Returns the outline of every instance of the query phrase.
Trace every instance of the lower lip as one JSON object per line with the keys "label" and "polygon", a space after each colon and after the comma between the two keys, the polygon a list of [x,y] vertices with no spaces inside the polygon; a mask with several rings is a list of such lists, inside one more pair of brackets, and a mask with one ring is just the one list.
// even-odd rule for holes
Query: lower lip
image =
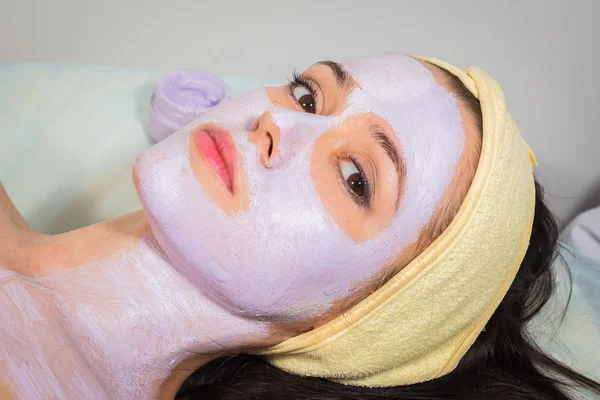
{"label": "lower lip", "polygon": [[194,141],[205,163],[225,187],[232,193],[235,173],[235,162],[237,152],[228,131],[221,129],[217,129],[208,131],[204,130],[195,132]]}

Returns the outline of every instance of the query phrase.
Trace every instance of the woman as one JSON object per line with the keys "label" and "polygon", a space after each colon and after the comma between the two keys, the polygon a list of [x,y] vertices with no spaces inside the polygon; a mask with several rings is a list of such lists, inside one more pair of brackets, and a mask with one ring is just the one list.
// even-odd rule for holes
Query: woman
{"label": "woman", "polygon": [[[539,198],[533,224],[533,186],[527,150],[514,129],[485,128],[486,107],[481,117],[473,89],[427,61],[396,55],[361,58],[341,65],[329,62],[317,64],[285,87],[260,90],[221,105],[181,131],[142,154],[134,164],[134,181],[145,210],[54,237],[35,234],[3,195],[2,237],[8,238],[0,256],[3,307],[0,316],[2,385],[6,395],[18,398],[172,398],[183,381],[196,369],[224,354],[261,353],[281,369],[268,368],[297,383],[288,387],[251,384],[254,398],[301,398],[305,384],[316,385],[302,398],[321,398],[327,389],[329,398],[401,398],[417,394],[460,397],[456,386],[478,398],[508,395],[498,382],[518,377],[525,381],[510,393],[558,399],[559,389],[529,364],[541,360],[546,367],[556,365],[526,345],[519,326],[544,302],[530,292],[543,289],[554,243],[554,226]],[[498,220],[498,232],[515,231],[515,238],[499,236],[499,247],[488,237],[454,238],[460,221],[482,220],[481,201],[502,195],[487,192],[499,182],[478,182],[501,161],[514,177],[503,183],[505,188],[520,188],[508,223]],[[490,248],[476,260],[497,257],[479,277],[449,250],[442,267],[433,268],[443,241]],[[252,395],[238,373],[239,382],[187,383],[182,393],[210,399],[218,388],[241,398]],[[376,338],[384,329],[367,329],[370,323],[392,317],[405,318],[403,336],[377,340],[364,357],[365,339]],[[519,358],[503,347],[508,338],[528,352]],[[558,370],[598,391],[598,385],[564,368]],[[499,307],[526,249],[528,253],[511,291]],[[314,337],[327,341],[311,349],[294,347]],[[491,141],[498,129],[511,133],[506,144]],[[475,371],[482,372],[471,388],[460,383]],[[317,353],[322,349],[345,359],[341,361]],[[428,332],[423,341],[407,340],[419,332]],[[470,346],[488,321],[484,338]],[[253,372],[266,367],[251,357]],[[390,305],[403,305],[403,312],[389,313]],[[302,378],[284,374],[283,370],[318,378]],[[466,221],[462,232],[479,232]],[[487,228],[497,208],[487,211]],[[504,127],[505,119],[486,115]],[[350,340],[340,353],[337,344]],[[445,276],[455,267],[462,273]],[[460,307],[448,304],[449,294]],[[461,297],[471,291],[478,299]],[[346,383],[350,388],[320,378]],[[515,158],[503,159],[514,149]],[[487,95],[482,85],[479,96]]]}

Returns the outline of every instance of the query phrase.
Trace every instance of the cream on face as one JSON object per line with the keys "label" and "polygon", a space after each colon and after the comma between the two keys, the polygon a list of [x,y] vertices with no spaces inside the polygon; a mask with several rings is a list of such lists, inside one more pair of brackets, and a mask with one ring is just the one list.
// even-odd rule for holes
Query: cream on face
{"label": "cream on face", "polygon": [[[437,204],[451,180],[464,146],[464,136],[460,115],[453,97],[436,83],[430,72],[414,59],[401,55],[384,55],[358,59],[342,65],[361,86],[351,93],[347,107],[340,116],[320,116],[274,107],[264,90],[255,91],[214,108],[179,132],[145,152],[136,160],[135,171],[140,180],[138,190],[157,240],[176,269],[201,291],[233,313],[272,320],[295,320],[317,316],[330,309],[334,302],[348,297],[351,292],[393,262],[406,247],[415,241],[420,231],[429,221]],[[389,123],[398,139],[406,168],[405,187],[399,208],[390,225],[374,238],[361,243],[355,242],[337,225],[324,206],[311,175],[311,156],[317,139],[349,117],[372,112]],[[250,202],[248,209],[237,215],[228,215],[204,193],[190,166],[189,135],[194,126],[210,121],[230,131],[242,160]],[[266,168],[260,161],[257,146],[247,140],[252,123],[267,110],[280,131],[279,160]]]}

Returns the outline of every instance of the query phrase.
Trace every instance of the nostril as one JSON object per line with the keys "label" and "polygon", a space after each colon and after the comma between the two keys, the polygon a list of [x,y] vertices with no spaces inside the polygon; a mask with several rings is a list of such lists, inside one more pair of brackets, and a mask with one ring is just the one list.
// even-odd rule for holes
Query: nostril
{"label": "nostril", "polygon": [[268,156],[270,159],[273,149],[273,139],[270,133],[268,131],[266,134],[270,142],[268,150]]}

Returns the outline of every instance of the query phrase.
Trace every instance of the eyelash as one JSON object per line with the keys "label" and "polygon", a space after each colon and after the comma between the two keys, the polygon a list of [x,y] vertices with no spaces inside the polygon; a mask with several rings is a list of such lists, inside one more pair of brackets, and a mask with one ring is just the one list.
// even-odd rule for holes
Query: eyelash
{"label": "eyelash", "polygon": [[[354,163],[361,176],[361,179],[364,185],[365,196],[360,196],[353,192],[344,178],[339,164],[337,165],[339,178],[351,197],[357,204],[360,208],[368,208],[371,206],[372,196],[371,184],[369,179],[361,162],[354,156],[346,154],[342,157]],[[301,74],[297,73],[297,71],[293,71],[291,80],[288,79],[288,90],[291,97],[299,104],[299,102],[295,99],[294,90],[295,87],[301,86],[307,89],[317,102],[317,90],[314,81],[305,77]]]}
{"label": "eyelash", "polygon": [[293,71],[292,76],[292,80],[288,79],[288,90],[290,95],[299,106],[300,104],[295,97],[293,92],[295,87],[301,86],[307,89],[313,97],[315,101],[315,107],[316,109],[317,95],[317,90],[314,82],[312,79],[304,77],[303,75],[298,73],[297,71]]}
{"label": "eyelash", "polygon": [[366,173],[363,164],[355,157],[351,155],[345,155],[342,157],[352,162],[356,167],[361,176],[361,179],[364,185],[365,195],[362,197],[353,192],[344,178],[341,169],[338,164],[338,174],[341,181],[345,187],[349,194],[359,207],[364,208],[370,208],[372,201],[372,196],[371,183]]}

